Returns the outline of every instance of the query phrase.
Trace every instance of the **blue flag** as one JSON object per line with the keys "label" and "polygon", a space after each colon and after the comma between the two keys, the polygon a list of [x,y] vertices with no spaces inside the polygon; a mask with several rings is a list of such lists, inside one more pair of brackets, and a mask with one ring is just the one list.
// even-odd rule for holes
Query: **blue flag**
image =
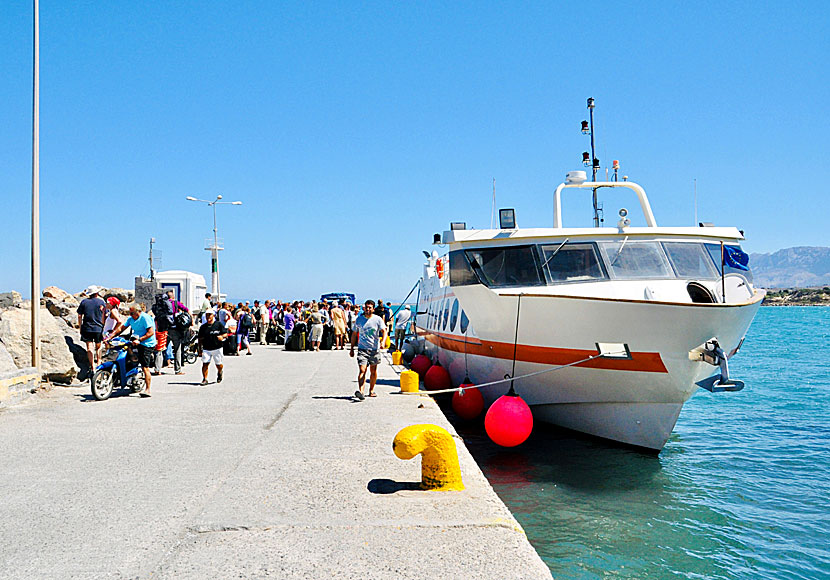
{"label": "blue flag", "polygon": [[749,255],[745,253],[737,246],[732,246],[724,245],[724,264],[737,270],[748,271]]}

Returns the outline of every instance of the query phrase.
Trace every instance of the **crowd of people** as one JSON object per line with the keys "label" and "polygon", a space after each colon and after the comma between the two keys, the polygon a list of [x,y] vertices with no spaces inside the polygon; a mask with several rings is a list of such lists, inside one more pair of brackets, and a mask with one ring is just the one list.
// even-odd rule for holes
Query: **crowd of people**
{"label": "crowd of people", "polygon": [[119,313],[120,301],[113,296],[104,301],[99,295],[101,288],[91,285],[85,292],[87,296],[78,307],[78,320],[91,369],[100,364],[103,345],[126,330],[130,330],[134,350],[145,377],[146,389],[140,395],[150,397],[151,376],[161,374],[164,367],[172,363],[174,374],[184,374],[185,351],[194,338],[202,361],[202,385],[207,385],[210,363],[215,364],[217,384],[223,380],[224,356],[237,356],[244,350],[247,356],[252,355],[251,342],[256,340],[260,344],[282,344],[286,350],[344,350],[348,342],[352,358],[357,354],[359,388],[354,394],[358,400],[364,400],[363,388],[368,370],[370,382],[368,396],[373,397],[381,351],[394,328],[394,348],[402,348],[412,317],[410,306],[399,307],[394,316],[390,305],[381,301],[366,300],[362,309],[345,299],[334,301],[293,301],[267,300],[233,304],[216,301],[208,292],[198,308],[192,312],[176,298],[173,289],[157,295],[149,313],[139,304],[130,304],[129,315],[123,319]]}

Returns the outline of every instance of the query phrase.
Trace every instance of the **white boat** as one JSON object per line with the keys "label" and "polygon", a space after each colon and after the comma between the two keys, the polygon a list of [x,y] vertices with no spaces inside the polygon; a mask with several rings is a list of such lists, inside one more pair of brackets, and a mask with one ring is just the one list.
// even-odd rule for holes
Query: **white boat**
{"label": "white boat", "polygon": [[[743,384],[728,377],[727,359],[736,353],[766,293],[755,288],[740,245],[744,233],[733,227],[658,227],[644,189],[632,181],[586,182],[583,172],[574,172],[555,190],[553,228],[519,228],[509,222],[499,229],[474,230],[457,223],[435,240],[447,253],[432,252],[420,281],[417,332],[427,355],[447,369],[455,386],[469,378],[474,385],[501,381],[481,389],[487,404],[509,391],[512,376],[516,392],[529,404],[535,419],[626,444],[659,451],[665,444],[686,401],[701,385],[712,391],[741,389]],[[562,225],[561,194],[587,189],[614,195],[624,189],[636,193],[645,221],[645,227],[632,227],[623,208],[617,227],[566,228]]]}

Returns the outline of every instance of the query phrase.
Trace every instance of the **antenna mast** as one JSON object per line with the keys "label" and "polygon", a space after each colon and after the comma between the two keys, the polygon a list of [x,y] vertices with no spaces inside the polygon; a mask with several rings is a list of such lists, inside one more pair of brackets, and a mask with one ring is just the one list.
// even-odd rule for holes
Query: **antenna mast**
{"label": "antenna mast", "polygon": [[154,280],[154,271],[153,250],[153,246],[155,242],[155,238],[151,237],[149,247],[149,254],[150,276],[150,280]]}
{"label": "antenna mast", "polygon": [[496,181],[493,177],[493,194],[492,199],[491,218],[491,222],[490,229],[494,229],[495,225],[494,220],[495,216],[496,202]]}
{"label": "antenna mast", "polygon": [[[583,165],[592,167],[592,181],[596,183],[596,177],[600,164],[599,159],[596,158],[595,149],[593,111],[595,107],[594,98],[587,98],[587,107],[589,111],[589,121],[582,121],[582,133],[590,135],[590,143],[591,147],[590,158],[588,152],[583,152]],[[597,188],[594,186],[592,195],[593,207],[593,216],[594,227],[598,228],[600,224],[599,209],[597,199]]]}
{"label": "antenna mast", "polygon": [[697,199],[696,178],[694,180],[694,221],[693,225],[696,227],[698,224]]}

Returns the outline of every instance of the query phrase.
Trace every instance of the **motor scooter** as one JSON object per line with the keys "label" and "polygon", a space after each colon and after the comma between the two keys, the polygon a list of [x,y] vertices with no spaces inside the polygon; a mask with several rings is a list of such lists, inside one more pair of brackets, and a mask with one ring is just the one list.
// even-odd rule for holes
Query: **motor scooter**
{"label": "motor scooter", "polygon": [[134,393],[141,393],[146,387],[145,376],[136,356],[130,353],[130,341],[120,337],[115,337],[109,343],[109,347],[103,358],[103,362],[98,366],[91,379],[91,391],[94,398],[99,401],[108,399],[116,386]]}

